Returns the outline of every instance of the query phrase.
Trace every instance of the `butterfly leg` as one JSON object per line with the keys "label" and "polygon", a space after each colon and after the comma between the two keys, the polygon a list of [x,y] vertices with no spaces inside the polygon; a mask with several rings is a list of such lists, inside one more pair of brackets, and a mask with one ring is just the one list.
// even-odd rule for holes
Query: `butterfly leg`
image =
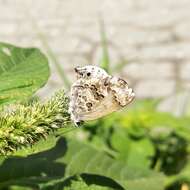
{"label": "butterfly leg", "polygon": [[70,110],[70,115],[71,119],[74,123],[76,127],[79,127],[85,122],[81,120],[80,119],[77,115],[74,110]]}

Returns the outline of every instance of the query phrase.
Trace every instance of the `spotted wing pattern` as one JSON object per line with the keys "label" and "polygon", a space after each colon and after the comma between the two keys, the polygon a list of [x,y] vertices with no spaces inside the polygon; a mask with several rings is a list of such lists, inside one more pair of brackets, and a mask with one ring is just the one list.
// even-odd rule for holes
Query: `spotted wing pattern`
{"label": "spotted wing pattern", "polygon": [[[117,77],[114,77],[107,74],[103,74],[100,78],[95,76],[87,78],[81,77],[72,85],[71,92],[71,98],[69,108],[69,113],[71,114],[71,118],[77,126],[77,122],[84,121],[93,120],[101,117],[111,113],[120,109],[130,103],[133,99],[135,95],[131,88],[129,88],[126,81]],[[92,72],[98,68],[95,67]],[[85,71],[85,68],[82,69]],[[88,71],[89,74],[89,68]]]}

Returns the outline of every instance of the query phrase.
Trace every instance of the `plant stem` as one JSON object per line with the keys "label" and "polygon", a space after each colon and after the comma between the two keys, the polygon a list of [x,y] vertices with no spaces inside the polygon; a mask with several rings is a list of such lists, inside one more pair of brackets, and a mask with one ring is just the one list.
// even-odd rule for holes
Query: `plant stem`
{"label": "plant stem", "polygon": [[100,33],[101,37],[102,53],[102,58],[100,63],[100,67],[101,67],[107,71],[108,72],[110,72],[110,62],[108,50],[108,42],[106,37],[105,26],[104,22],[101,18],[99,21],[100,25]]}

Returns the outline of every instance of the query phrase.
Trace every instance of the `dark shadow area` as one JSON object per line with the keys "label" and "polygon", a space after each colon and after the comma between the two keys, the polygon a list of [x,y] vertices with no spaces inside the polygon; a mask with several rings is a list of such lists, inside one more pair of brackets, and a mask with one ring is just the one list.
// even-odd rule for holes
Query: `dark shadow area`
{"label": "dark shadow area", "polygon": [[48,181],[53,178],[56,178],[63,177],[65,173],[65,164],[55,162],[57,158],[63,157],[67,151],[67,143],[65,138],[60,138],[54,147],[48,150],[42,152],[27,156],[26,158],[20,157],[14,157],[8,158],[4,161],[3,162],[0,167],[0,185],[1,187],[5,187],[8,185],[20,185],[37,187],[38,183]]}
{"label": "dark shadow area", "polygon": [[0,92],[4,92],[14,90],[16,90],[20,88],[25,88],[29,87],[33,85],[33,82],[30,82],[30,84],[26,84],[22,85],[23,84],[19,85],[13,87],[0,90]]}
{"label": "dark shadow area", "polygon": [[[81,174],[80,176],[84,182],[88,185],[98,185],[103,187],[107,187],[111,188],[115,190],[124,190],[124,188],[120,186],[120,185],[110,178],[104,176],[91,174]],[[42,190],[51,190],[55,188],[56,189],[63,190],[65,186],[66,187],[67,187],[71,186],[71,182],[74,180],[78,180],[78,178],[75,174],[75,176],[70,177],[65,180],[59,182],[53,185],[50,185],[48,186],[44,189]]]}
{"label": "dark shadow area", "polygon": [[188,150],[188,144],[186,140],[178,135],[174,133],[171,133],[170,136],[166,137],[168,138],[163,140],[159,139],[154,139],[152,140],[156,150],[155,155],[152,160],[152,164],[151,168],[155,168],[158,162],[160,162],[160,170],[166,174],[167,175],[174,175],[180,173],[180,172],[186,165],[188,161],[188,153],[187,148]]}
{"label": "dark shadow area", "polygon": [[[76,175],[70,176],[67,178],[65,178],[65,173],[67,165],[64,162],[62,158],[64,157],[68,150],[68,146],[67,142],[65,138],[61,137],[53,148],[37,153],[24,157],[13,156],[3,160],[0,166],[0,190],[9,190],[9,186],[26,187],[30,187],[34,190],[40,190],[38,189],[48,190],[57,189],[61,190],[65,187],[70,186],[72,181],[79,179],[76,171]],[[91,184],[98,185],[104,187],[109,187],[115,190],[125,190],[118,183],[111,178],[99,175],[83,173],[79,173],[83,181],[88,185],[93,185]],[[57,159],[61,159],[63,163],[57,162]],[[41,188],[39,186],[45,184],[45,187]],[[78,160],[78,164],[80,165],[80,160]]]}
{"label": "dark shadow area", "polygon": [[102,186],[110,187],[114,189],[115,190],[124,190],[124,188],[120,185],[110,178],[104,176],[89,174],[81,174],[82,179],[89,185],[94,184]]}

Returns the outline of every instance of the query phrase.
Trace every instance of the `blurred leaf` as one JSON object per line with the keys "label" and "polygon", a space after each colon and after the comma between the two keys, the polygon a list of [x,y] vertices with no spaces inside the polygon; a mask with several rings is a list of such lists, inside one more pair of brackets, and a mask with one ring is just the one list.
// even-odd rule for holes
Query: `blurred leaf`
{"label": "blurred leaf", "polygon": [[[148,110],[141,110],[139,111],[134,109],[130,111],[129,111],[126,113],[121,113],[120,118],[119,124],[124,127],[132,127],[137,125],[138,126],[145,127],[146,129],[150,129],[158,126],[162,126],[169,127],[176,130],[188,138],[190,133],[189,122],[190,124],[190,118],[188,117],[183,117],[179,118],[174,116],[169,113],[159,112],[155,110],[152,109]],[[187,134],[186,135],[184,131],[186,131]]]}
{"label": "blurred leaf", "polygon": [[46,57],[38,49],[34,48],[21,48],[8,44],[4,43],[0,43],[0,104],[3,104],[25,99],[29,97],[41,87],[45,84],[49,76],[49,72],[48,61]]}
{"label": "blurred leaf", "polygon": [[128,153],[129,155],[127,162],[127,164],[131,166],[135,166],[141,168],[150,168],[151,164],[151,159],[154,155],[154,148],[152,142],[148,139],[145,138],[140,140],[135,141],[131,141],[130,144],[130,149]]}
{"label": "blurred leaf", "polygon": [[159,104],[161,100],[162,99],[148,99],[138,100],[138,99],[134,101],[131,107],[129,104],[129,107],[126,108],[126,110],[133,111],[143,112],[146,111],[146,112],[149,111],[156,111],[157,107]]}
{"label": "blurred leaf", "polygon": [[130,148],[130,140],[131,139],[127,138],[127,134],[124,130],[123,131],[121,127],[120,129],[118,129],[114,130],[114,131],[111,137],[110,142],[110,143],[114,150],[118,151],[118,155],[117,156],[118,159],[123,161],[127,163],[127,160],[130,153],[128,152]]}
{"label": "blurred leaf", "polygon": [[23,187],[17,186],[13,186],[9,189],[12,190],[34,190],[32,188],[28,187]]}
{"label": "blurred leaf", "polygon": [[121,128],[117,128],[114,132],[111,138],[111,145],[112,145],[114,149],[118,151],[118,159],[125,162],[127,165],[128,166],[132,166],[140,168],[150,168],[151,164],[151,159],[154,155],[154,149],[153,145],[149,139],[148,138],[144,138],[137,140],[131,139],[124,130],[121,130]]}
{"label": "blurred leaf", "polygon": [[[131,167],[127,167],[124,163],[116,161],[103,152],[93,148],[86,144],[74,140],[62,138],[62,136],[57,142],[57,138],[50,137],[45,141],[49,143],[44,144],[40,142],[33,147],[33,149],[23,150],[25,156],[23,157],[17,156],[1,158],[0,171],[0,188],[2,188],[10,185],[31,186],[35,188],[42,187],[46,184],[57,185],[64,185],[63,180],[79,174],[94,175],[106,177],[111,180],[113,180],[118,189],[122,189],[121,187],[128,190],[149,190],[163,190],[163,183],[164,177],[160,174],[149,170]],[[59,179],[62,182],[59,184]]]}

